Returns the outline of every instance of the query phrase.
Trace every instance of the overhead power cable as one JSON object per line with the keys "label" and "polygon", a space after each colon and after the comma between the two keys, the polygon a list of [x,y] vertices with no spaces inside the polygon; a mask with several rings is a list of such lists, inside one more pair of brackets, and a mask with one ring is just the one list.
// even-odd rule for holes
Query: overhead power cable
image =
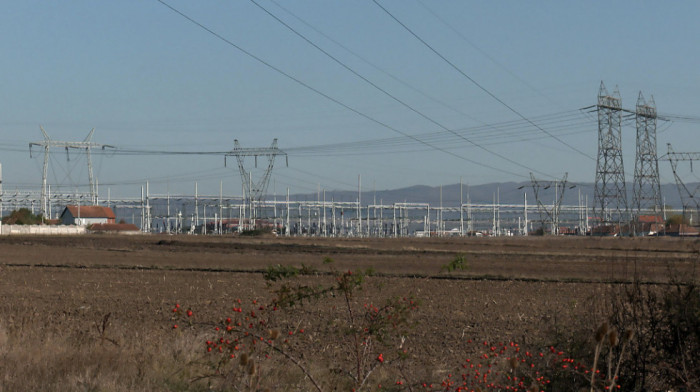
{"label": "overhead power cable", "polygon": [[185,19],[244,54],[311,91],[340,106],[378,125],[412,139],[433,149],[444,153],[459,159],[482,167],[523,178],[527,178],[525,175],[504,169],[485,164],[481,162],[467,158],[446,149],[435,146],[372,117],[342,102],[319,90],[277,67],[259,57],[224,37],[192,18],[162,0],[156,0],[160,3]]}
{"label": "overhead power cable", "polygon": [[[397,136],[388,138],[370,139],[355,141],[291,147],[286,147],[284,151],[293,156],[364,155],[379,153],[400,153],[421,151],[425,149],[417,149],[415,140],[404,136]],[[519,119],[496,123],[500,132],[494,133],[489,126],[476,126],[457,129],[456,132],[467,134],[473,140],[478,140],[486,145],[507,144],[516,142],[536,140],[546,137],[523,121]],[[588,113],[577,110],[572,110],[534,117],[538,123],[554,126],[561,135],[576,134],[587,131],[597,120],[588,116]],[[118,146],[114,149],[93,151],[92,155],[117,156],[160,156],[167,155],[182,156],[186,155],[201,156],[223,156],[231,151],[194,151],[122,148]],[[436,131],[414,135],[422,140],[447,148],[462,148],[461,138],[455,137],[451,132],[441,131]],[[51,150],[50,155],[61,155],[65,152],[58,150]],[[73,155],[81,156],[86,154],[78,149]],[[0,151],[14,150],[0,147]],[[25,152],[27,149],[17,149],[18,152]]]}
{"label": "overhead power cable", "polygon": [[275,0],[269,0],[269,1],[301,23],[326,39],[369,66],[407,88],[428,99],[465,117],[482,124],[487,125],[484,122],[453,106],[443,100],[433,96],[414,86],[372,62],[330,36],[300,17],[296,14]]}
{"label": "overhead power cable", "polygon": [[476,86],[495,100],[512,112],[533,126],[572,150],[591,160],[595,161],[595,158],[573,146],[544,129],[526,117],[518,111],[499,98],[493,93],[463,71],[419,36],[415,32],[402,22],[376,0],[372,0],[376,5],[414,37],[445,62]]}
{"label": "overhead power cable", "polygon": [[[385,150],[389,148],[396,148],[405,147],[410,148],[415,147],[415,143],[403,137],[391,137],[393,138],[376,139],[318,145],[294,147],[289,147],[285,149],[288,153],[296,155],[309,152],[318,151],[332,152],[357,150],[360,154],[370,153],[374,150]],[[534,140],[534,136],[545,137],[539,131],[532,129],[529,125],[523,130],[523,122],[520,120],[515,121],[499,123],[499,128],[503,131],[495,134],[487,127],[480,126],[461,129],[457,132],[468,133],[472,139],[483,141],[496,140],[498,144],[516,142],[521,139]],[[539,117],[538,121],[548,124],[556,124],[559,131],[563,131],[584,130],[596,122],[575,110],[567,114]],[[450,133],[441,131],[417,135],[423,140],[435,143],[444,144],[453,147],[460,141]],[[533,137],[527,137],[529,133]]]}
{"label": "overhead power cable", "polygon": [[551,103],[557,105],[559,104],[547,96],[540,90],[530,83],[516,74],[503,64],[498,61],[483,49],[469,39],[460,31],[451,24],[447,22],[444,18],[437,14],[434,10],[427,6],[423,0],[416,0],[420,5],[438,20],[452,31],[465,42],[493,63],[502,69],[511,76]]}
{"label": "overhead power cable", "polygon": [[548,176],[550,175],[529,167],[508,157],[491,150],[455,132],[436,120],[413,107],[407,103],[370,80],[325,50],[302,34],[271,12],[261,5],[255,0],[248,0],[289,30],[339,65],[374,88],[393,100],[408,109],[425,119],[446,131],[450,132],[478,148],[490,154],[500,158],[510,163],[527,170]]}
{"label": "overhead power cable", "polygon": [[659,113],[658,116],[661,120],[662,119],[678,122],[696,123],[700,123],[700,116],[685,115],[677,114]]}

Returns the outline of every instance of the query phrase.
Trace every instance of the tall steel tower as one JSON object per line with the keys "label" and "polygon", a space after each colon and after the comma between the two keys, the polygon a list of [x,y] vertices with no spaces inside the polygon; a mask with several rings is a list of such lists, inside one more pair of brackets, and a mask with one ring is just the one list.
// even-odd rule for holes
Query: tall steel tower
{"label": "tall steel tower", "polygon": [[657,114],[653,95],[647,103],[640,91],[636,107],[635,115],[636,119],[636,154],[633,191],[633,205],[634,213],[638,216],[645,211],[658,215],[661,211],[661,196],[658,163],[656,130]]}
{"label": "tall steel tower", "polygon": [[[266,192],[276,156],[283,155],[288,159],[286,153],[277,147],[277,139],[275,138],[269,148],[241,148],[238,139],[234,140],[234,149],[225,156],[235,156],[237,160],[243,188],[246,200],[250,207],[251,214],[255,216],[255,204],[261,202]],[[267,157],[268,161],[268,165],[263,175],[258,180],[253,180],[251,172],[245,169],[244,158],[250,156],[254,157],[255,163],[255,167],[257,168],[258,157]]]}
{"label": "tall steel tower", "polygon": [[71,149],[86,150],[89,182],[89,191],[92,204],[97,204],[97,188],[93,178],[93,169],[91,157],[91,148],[98,148],[104,149],[109,148],[114,148],[113,146],[100,144],[92,142],[92,137],[94,133],[94,127],[89,133],[87,137],[81,142],[69,142],[52,140],[41,126],[39,126],[45,140],[42,141],[29,143],[30,157],[33,146],[43,147],[44,151],[44,158],[42,176],[41,201],[41,211],[45,217],[48,210],[48,187],[47,180],[49,156],[51,147],[62,148],[66,150],[66,154]]}
{"label": "tall steel tower", "polygon": [[611,96],[601,81],[598,99],[597,109],[598,115],[598,152],[594,196],[594,214],[599,220],[599,225],[620,224],[628,221],[628,209],[621,141],[621,99],[617,87]]}

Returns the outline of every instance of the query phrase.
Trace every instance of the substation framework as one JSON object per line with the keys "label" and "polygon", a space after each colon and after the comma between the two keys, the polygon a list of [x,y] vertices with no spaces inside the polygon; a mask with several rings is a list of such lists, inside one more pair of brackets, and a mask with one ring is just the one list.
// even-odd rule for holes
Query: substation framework
{"label": "substation framework", "polygon": [[[541,213],[541,207],[536,204],[528,204],[526,200],[522,204],[488,203],[465,203],[460,205],[442,206],[438,204],[398,202],[389,204],[373,203],[361,205],[357,202],[312,200],[264,200],[258,203],[256,223],[250,218],[249,205],[244,195],[205,195],[150,194],[146,185],[140,198],[105,198],[99,204],[113,208],[119,219],[136,224],[145,232],[201,234],[224,234],[264,227],[270,229],[275,228],[283,236],[353,237],[467,236],[480,234],[496,236],[527,235],[540,227],[541,221],[528,219]],[[576,234],[585,235],[593,219],[592,208],[582,203],[578,205],[558,205],[558,226],[576,227]],[[11,191],[0,192],[0,212],[21,208],[40,210],[41,192]],[[89,194],[61,194],[49,194],[49,210],[55,219],[66,204],[88,204]],[[664,211],[669,214],[684,213],[679,209]],[[547,208],[552,211],[557,207],[553,204]]]}
{"label": "substation framework", "polygon": [[[286,201],[265,199],[276,156],[288,156],[277,147],[277,138],[266,148],[244,148],[234,139],[234,148],[223,157],[236,156],[243,190],[243,196],[224,196],[221,189],[218,196],[200,196],[195,183],[195,195],[150,195],[148,183],[141,191],[141,198],[113,199],[108,196],[105,204],[120,212],[121,217],[140,226],[143,232],[155,231],[222,234],[234,230],[241,231],[263,226],[278,228],[285,235],[351,236],[403,237],[412,235],[437,236],[456,235],[463,236],[483,232],[493,235],[526,235],[537,225],[551,225],[551,234],[558,234],[560,225],[575,226],[578,234],[585,234],[594,226],[622,226],[645,214],[655,215],[680,212],[686,214],[700,210],[698,198],[699,187],[691,191],[677,172],[679,162],[688,161],[700,160],[700,153],[676,153],[669,144],[665,159],[670,162],[683,205],[681,210],[666,210],[661,199],[656,136],[657,113],[653,96],[647,102],[640,91],[634,111],[623,109],[619,92],[616,88],[611,95],[601,81],[596,109],[598,117],[598,148],[593,205],[583,204],[579,193],[579,205],[562,205],[563,195],[567,185],[567,175],[556,181],[537,180],[531,173],[531,185],[536,199],[534,205],[528,205],[526,195],[523,204],[501,204],[495,195],[491,204],[463,202],[460,179],[460,204],[456,206],[431,205],[427,203],[362,204],[359,180],[357,202],[325,201],[308,201],[290,201],[288,189]],[[0,171],[0,216],[4,208],[22,208],[37,209],[46,216],[55,217],[66,204],[100,205],[96,183],[92,172],[91,149],[115,147],[92,142],[94,128],[82,142],[53,141],[41,126],[44,141],[29,143],[30,155],[33,146],[43,147],[44,153],[41,192],[9,191],[2,190]],[[50,148],[73,149],[86,150],[90,191],[86,193],[52,193],[46,179]],[[634,114],[636,125],[636,149],[632,204],[628,203],[622,152],[622,113]],[[267,158],[267,165],[261,176],[254,180],[252,172],[245,167],[245,157],[253,157],[256,169],[260,157]],[[554,188],[554,199],[551,205],[543,202],[543,190]],[[539,220],[528,219],[534,212],[539,216]]]}
{"label": "substation framework", "polygon": [[700,161],[700,152],[675,152],[669,142],[667,145],[667,153],[664,157],[670,163],[679,194],[680,194],[682,206],[682,213],[685,220],[692,224],[697,222],[700,211],[700,184],[693,188],[684,182],[678,168],[680,162],[688,162],[691,172],[693,169],[693,161]]}
{"label": "substation framework", "polygon": [[100,144],[92,142],[92,138],[94,133],[94,128],[90,131],[85,139],[81,142],[69,142],[52,140],[48,135],[42,126],[39,127],[45,140],[38,142],[33,142],[29,143],[30,158],[32,155],[32,147],[36,146],[44,148],[44,157],[42,174],[41,197],[40,211],[45,216],[49,216],[50,190],[47,179],[50,153],[51,148],[58,148],[65,149],[66,153],[66,158],[70,160],[69,152],[71,149],[78,150],[83,150],[86,152],[88,173],[89,189],[88,193],[90,197],[88,204],[98,204],[97,196],[98,192],[96,183],[93,177],[93,169],[91,155],[91,149],[96,148],[104,150],[108,148],[115,148],[110,145]]}

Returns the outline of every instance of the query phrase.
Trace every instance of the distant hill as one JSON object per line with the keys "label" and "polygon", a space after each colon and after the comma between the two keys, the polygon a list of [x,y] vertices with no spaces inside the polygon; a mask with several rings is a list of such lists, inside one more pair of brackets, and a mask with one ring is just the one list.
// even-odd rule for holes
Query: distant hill
{"label": "distant hill", "polygon": [[[526,193],[528,203],[536,204],[531,182],[516,182],[494,183],[473,186],[463,185],[463,200],[466,204],[468,198],[474,203],[492,203],[495,198],[499,198],[501,204],[522,204]],[[386,190],[362,190],[362,205],[374,202],[388,204],[397,202],[428,203],[432,205],[439,205],[441,200],[440,187],[434,187],[422,185],[416,185],[408,187]],[[594,192],[594,183],[578,183],[573,188],[566,186],[563,203],[570,205],[578,204],[580,193],[581,203],[585,203],[587,197],[589,206],[593,206]],[[460,204],[460,184],[451,184],[442,186],[442,204],[446,206],[455,206]],[[661,191],[664,203],[675,208],[681,208],[681,203],[676,184],[663,184]],[[358,197],[358,191],[351,191],[325,190],[325,199],[329,201],[356,202]],[[323,200],[323,193],[295,194],[290,196],[290,200]],[[540,197],[543,203],[548,204],[552,203],[555,197],[554,188],[546,189],[540,189]],[[628,195],[628,202],[632,202],[632,183],[626,184]],[[694,190],[700,183],[686,184]]]}

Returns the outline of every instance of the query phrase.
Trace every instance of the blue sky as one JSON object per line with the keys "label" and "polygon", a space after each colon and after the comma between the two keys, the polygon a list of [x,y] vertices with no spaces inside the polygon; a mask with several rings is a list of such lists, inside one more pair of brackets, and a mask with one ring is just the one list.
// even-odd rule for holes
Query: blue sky
{"label": "blue sky", "polygon": [[[283,26],[251,1],[165,1],[225,39],[227,43],[157,1],[117,1],[34,1],[6,2],[0,15],[0,89],[0,159],[5,189],[38,187],[41,180],[41,154],[29,155],[28,142],[41,141],[40,124],[54,140],[80,141],[95,127],[95,142],[116,146],[119,151],[229,151],[237,138],[243,147],[265,147],[276,137],[280,148],[289,152],[289,167],[278,161],[270,188],[281,194],[289,187],[292,193],[329,189],[353,189],[360,174],[365,188],[387,189],[418,184],[482,183],[526,180],[533,169],[538,177],[560,177],[568,171],[570,181],[594,182],[597,150],[597,123],[577,109],[595,104],[601,79],[611,91],[619,85],[624,108],[634,109],[639,91],[655,99],[659,113],[699,116],[700,85],[697,17],[700,10],[698,2],[561,2],[382,0],[378,2],[459,69],[506,104],[542,129],[537,129],[483,91],[430,50],[371,1],[255,1],[351,69],[401,101],[410,109],[360,79]],[[222,155],[94,155],[95,172],[103,194],[109,186],[113,195],[136,196],[147,179],[153,193],[193,192],[196,180],[202,193],[218,194],[221,180],[226,194],[241,194],[239,173],[231,158],[225,168]],[[661,156],[670,141],[678,151],[700,151],[697,122],[659,122],[658,147]],[[81,188],[87,181],[87,172],[76,152],[68,162],[64,152],[52,153],[49,182],[56,187]],[[623,147],[627,180],[633,177],[635,128],[631,121],[623,129]],[[246,55],[228,43],[236,45],[316,90],[311,90]],[[667,162],[661,162],[662,182],[674,181]],[[353,112],[317,92],[334,98]]]}

